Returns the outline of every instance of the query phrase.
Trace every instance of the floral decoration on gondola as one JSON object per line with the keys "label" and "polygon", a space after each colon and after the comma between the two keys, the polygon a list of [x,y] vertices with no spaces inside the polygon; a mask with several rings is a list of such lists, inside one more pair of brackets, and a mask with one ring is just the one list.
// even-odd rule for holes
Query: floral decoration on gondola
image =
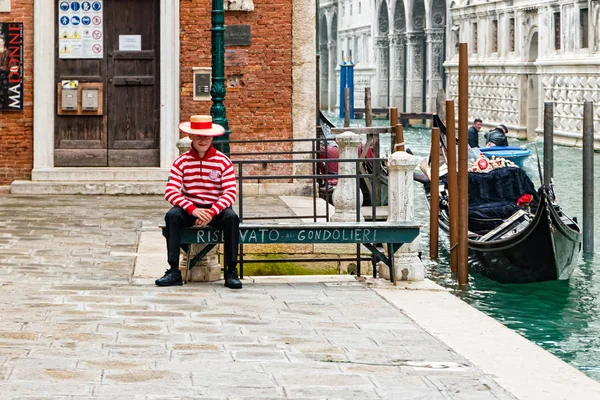
{"label": "floral decoration on gondola", "polygon": [[490,171],[498,168],[513,167],[518,167],[515,163],[509,160],[502,157],[497,157],[493,156],[490,160],[481,153],[478,160],[472,159],[469,168],[469,172],[486,173]]}

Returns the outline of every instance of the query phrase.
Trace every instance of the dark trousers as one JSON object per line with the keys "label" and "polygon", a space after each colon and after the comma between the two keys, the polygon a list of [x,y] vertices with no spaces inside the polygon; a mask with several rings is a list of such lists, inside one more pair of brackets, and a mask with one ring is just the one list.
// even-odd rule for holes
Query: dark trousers
{"label": "dark trousers", "polygon": [[[182,228],[191,226],[195,224],[196,218],[192,216],[180,207],[174,207],[165,214],[166,225],[162,232],[166,239],[167,245],[168,264],[173,268],[179,268],[179,264],[180,248],[187,252],[187,245],[181,245],[181,232]],[[224,237],[225,258],[227,267],[233,267],[237,266],[239,234],[239,219],[236,213],[231,208],[227,208],[214,217],[208,225],[214,227],[223,231]]]}

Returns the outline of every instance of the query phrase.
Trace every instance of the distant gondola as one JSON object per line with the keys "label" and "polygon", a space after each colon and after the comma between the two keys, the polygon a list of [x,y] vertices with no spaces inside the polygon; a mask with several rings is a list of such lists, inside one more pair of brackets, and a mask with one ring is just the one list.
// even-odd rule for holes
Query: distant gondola
{"label": "distant gondola", "polygon": [[[494,169],[488,172],[469,172],[469,225],[468,247],[480,261],[473,266],[474,270],[491,279],[503,283],[522,283],[569,279],[575,267],[581,245],[581,230],[575,221],[564,213],[555,198],[553,188],[543,185],[536,191],[533,183],[524,170],[516,166]],[[442,229],[449,231],[448,200],[446,174],[440,177],[441,184],[439,221]],[[434,115],[434,125],[440,128],[441,144],[440,163],[446,162],[446,129],[439,117]],[[428,199],[430,185],[426,183],[425,187]]]}

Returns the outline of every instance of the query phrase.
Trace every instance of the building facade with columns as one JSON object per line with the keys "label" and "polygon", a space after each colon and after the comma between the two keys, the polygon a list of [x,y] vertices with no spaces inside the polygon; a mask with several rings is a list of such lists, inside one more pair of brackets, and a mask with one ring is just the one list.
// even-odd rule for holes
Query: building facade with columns
{"label": "building facade with columns", "polygon": [[[176,145],[179,138],[178,123],[194,114],[209,114],[211,109],[210,89],[211,57],[211,1],[129,0],[68,1],[54,0],[6,0],[0,3],[1,48],[0,77],[15,76],[18,70],[22,79],[18,90],[0,81],[0,93],[5,101],[0,101],[0,191],[18,193],[161,193],[171,164],[178,153]],[[226,97],[225,102],[232,140],[306,138],[315,136],[316,40],[314,26],[316,7],[315,0],[224,0],[225,47],[224,53]],[[11,41],[22,43],[13,61],[7,61],[6,48]],[[8,109],[9,100],[17,90],[22,96],[18,108]],[[260,153],[262,148],[247,146],[243,149],[232,145],[232,152]],[[97,100],[95,107],[87,102],[88,97]]]}
{"label": "building facade with columns", "polygon": [[443,68],[446,30],[446,0],[321,0],[319,4],[319,33],[321,105],[323,109],[335,110],[339,105],[339,65],[343,60],[349,61],[350,53],[355,66],[355,107],[360,108],[364,107],[364,87],[371,87],[373,108],[396,107],[400,110],[410,112],[434,111],[438,90],[444,87],[445,73]]}
{"label": "building facade with columns", "polygon": [[543,111],[545,102],[554,103],[554,127],[555,143],[570,145],[582,145],[583,101],[592,101],[594,105],[594,116],[595,146],[600,148],[600,4],[599,0],[569,1],[552,0],[543,2],[523,0],[489,2],[485,0],[455,0],[450,4],[448,31],[447,59],[448,93],[449,98],[457,98],[458,42],[468,43],[469,55],[469,119],[481,118],[485,125],[491,126],[502,123],[508,126],[511,135],[530,139],[543,133]]}

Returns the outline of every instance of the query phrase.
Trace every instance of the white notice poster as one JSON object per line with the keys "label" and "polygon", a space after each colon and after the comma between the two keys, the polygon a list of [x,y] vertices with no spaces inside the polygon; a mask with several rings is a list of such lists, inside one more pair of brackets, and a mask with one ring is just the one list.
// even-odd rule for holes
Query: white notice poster
{"label": "white notice poster", "polygon": [[11,10],[11,0],[0,0],[0,12],[10,12]]}
{"label": "white notice poster", "polygon": [[103,58],[104,49],[103,30],[103,0],[77,1],[58,0],[58,24],[59,58],[64,59],[92,59]]}
{"label": "white notice poster", "polygon": [[119,35],[119,51],[142,51],[141,39],[141,35]]}

